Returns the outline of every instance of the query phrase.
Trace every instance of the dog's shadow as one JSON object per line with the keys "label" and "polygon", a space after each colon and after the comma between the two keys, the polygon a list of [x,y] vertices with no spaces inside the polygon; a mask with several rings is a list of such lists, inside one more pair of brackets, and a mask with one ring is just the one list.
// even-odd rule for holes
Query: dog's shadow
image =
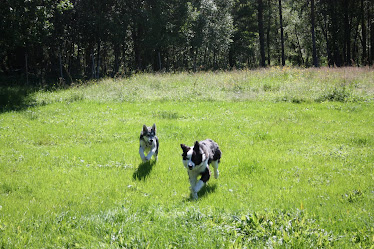
{"label": "dog's shadow", "polygon": [[[196,200],[202,199],[206,197],[210,194],[215,192],[217,188],[217,184],[215,183],[213,184],[208,184],[203,187],[198,193],[198,199]],[[182,202],[189,201],[197,201],[191,197],[193,196],[189,196]]]}
{"label": "dog's shadow", "polygon": [[135,172],[133,174],[133,179],[136,180],[140,180],[138,181],[144,180],[147,178],[152,170],[153,167],[156,163],[156,161],[149,161],[139,164],[139,165]]}

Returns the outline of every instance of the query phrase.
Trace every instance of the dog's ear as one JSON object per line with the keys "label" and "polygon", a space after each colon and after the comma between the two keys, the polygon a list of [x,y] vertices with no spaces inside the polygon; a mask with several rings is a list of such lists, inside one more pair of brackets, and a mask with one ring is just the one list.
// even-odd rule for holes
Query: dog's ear
{"label": "dog's ear", "polygon": [[144,134],[148,133],[148,129],[146,125],[143,125],[143,133],[146,133]]}
{"label": "dog's ear", "polygon": [[197,152],[201,151],[200,150],[200,145],[198,141],[196,141],[194,145],[194,146],[193,150]]}
{"label": "dog's ear", "polygon": [[185,145],[186,144],[182,144],[180,145],[184,153],[185,151],[187,153],[190,149],[191,148]]}
{"label": "dog's ear", "polygon": [[156,132],[156,126],[157,125],[153,124],[152,129],[154,132],[155,134]]}

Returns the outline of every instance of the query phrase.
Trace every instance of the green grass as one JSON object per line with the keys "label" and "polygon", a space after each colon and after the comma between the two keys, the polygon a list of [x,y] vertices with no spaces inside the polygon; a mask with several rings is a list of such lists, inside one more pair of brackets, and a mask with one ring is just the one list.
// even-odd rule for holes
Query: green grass
{"label": "green grass", "polygon": [[[11,98],[3,100],[0,120],[0,248],[118,248],[239,248],[244,247],[307,248],[326,247],[347,248],[358,247],[371,248],[374,244],[374,111],[374,72],[367,69],[281,69],[274,68],[265,70],[188,74],[140,74],[128,79],[108,79],[53,91],[9,87],[0,89],[17,97],[15,102]],[[194,141],[212,137],[223,151],[219,179],[212,178],[199,194],[198,201],[190,201],[188,177],[181,161],[180,143],[192,145]],[[142,125],[157,124],[160,147],[159,161],[142,164],[138,153],[138,140]]]}

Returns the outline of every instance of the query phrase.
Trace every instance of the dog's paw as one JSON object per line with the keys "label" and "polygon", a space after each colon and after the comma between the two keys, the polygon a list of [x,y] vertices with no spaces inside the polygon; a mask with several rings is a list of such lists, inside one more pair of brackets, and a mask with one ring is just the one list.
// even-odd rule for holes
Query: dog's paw
{"label": "dog's paw", "polygon": [[218,180],[219,174],[218,170],[214,172],[214,176],[216,180],[217,178]]}
{"label": "dog's paw", "polygon": [[191,198],[194,200],[197,200],[198,198],[198,196],[196,192],[192,192],[191,194]]}

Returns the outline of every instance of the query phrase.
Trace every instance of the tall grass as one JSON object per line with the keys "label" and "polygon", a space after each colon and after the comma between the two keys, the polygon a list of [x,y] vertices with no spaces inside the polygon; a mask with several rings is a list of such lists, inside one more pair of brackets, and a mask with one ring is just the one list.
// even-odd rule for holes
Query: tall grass
{"label": "tall grass", "polygon": [[23,101],[3,89],[4,100],[3,107],[8,103],[8,107],[12,105],[12,98],[26,105],[43,105],[58,102],[71,102],[83,100],[91,100],[97,102],[130,102],[165,101],[250,101],[293,102],[293,103],[308,102],[338,101],[343,102],[366,101],[372,101],[374,94],[373,82],[374,74],[372,70],[367,68],[341,68],[337,69],[323,68],[319,69],[271,68],[270,69],[237,71],[229,72],[204,72],[193,74],[188,73],[150,74],[138,74],[126,79],[107,79],[81,84],[67,90],[49,91],[42,90],[29,94]]}
{"label": "tall grass", "polygon": [[[374,179],[373,169],[374,153],[373,72],[367,69],[272,69],[263,70],[189,74],[140,74],[128,79],[108,79],[57,91],[30,91],[23,100],[23,108],[13,108],[9,103],[0,115],[0,246],[7,248],[45,248],[49,247],[106,248],[128,247],[145,248],[208,248],[273,247],[277,248],[324,247],[350,248],[355,247],[371,247],[374,243],[373,223]],[[179,143],[189,144],[209,137],[218,142],[223,153],[219,179],[211,179],[199,194],[198,201],[190,201],[188,177],[181,162]],[[142,124],[157,124],[160,147],[159,161],[142,164],[138,153],[138,139]]]}

